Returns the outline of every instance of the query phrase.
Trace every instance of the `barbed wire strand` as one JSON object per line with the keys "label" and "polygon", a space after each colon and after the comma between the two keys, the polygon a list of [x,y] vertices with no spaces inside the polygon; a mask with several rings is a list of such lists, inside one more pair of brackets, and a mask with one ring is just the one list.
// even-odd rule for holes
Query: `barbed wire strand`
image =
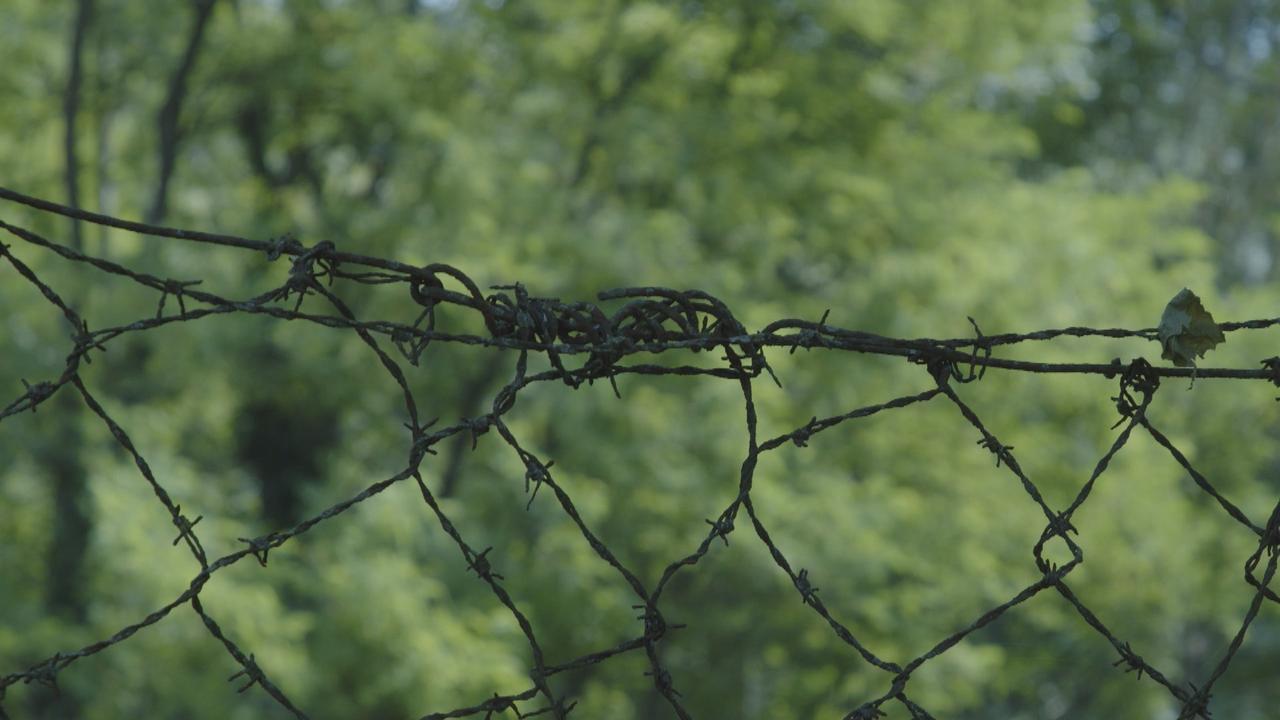
{"label": "barbed wire strand", "polygon": [[[256,685],[295,718],[308,718],[270,678],[257,659],[232,640],[202,603],[201,593],[215,574],[249,556],[266,566],[269,552],[398,483],[412,478],[433,518],[457,546],[465,562],[514,618],[531,652],[533,686],[513,694],[496,694],[471,706],[424,714],[420,720],[502,715],[568,717],[576,705],[551,687],[553,677],[643,649],[653,686],[680,719],[692,717],[660,652],[667,633],[684,626],[668,622],[659,605],[663,592],[676,575],[697,565],[721,541],[726,546],[744,509],[755,534],[802,599],[865,662],[887,674],[885,692],[846,713],[844,720],[885,717],[884,704],[895,700],[914,718],[934,717],[906,693],[913,672],[1015,607],[1051,587],[1119,653],[1118,664],[1163,686],[1181,705],[1179,718],[1208,718],[1211,692],[1241,647],[1265,600],[1280,603],[1270,586],[1280,560],[1280,503],[1264,527],[1256,524],[1209,481],[1145,414],[1163,378],[1263,380],[1280,386],[1280,358],[1263,360],[1261,369],[1155,367],[1140,358],[1127,363],[1044,363],[993,357],[994,348],[1066,337],[1156,339],[1156,330],[1074,327],[985,336],[971,317],[975,337],[944,339],[898,339],[799,319],[781,319],[749,333],[722,301],[702,291],[644,287],[601,291],[597,300],[623,302],[611,315],[600,305],[532,296],[521,284],[498,286],[488,295],[463,271],[442,263],[414,266],[391,259],[341,252],[328,240],[309,247],[288,236],[267,241],[145,224],[81,210],[0,188],[0,198],[52,214],[150,236],[262,252],[268,261],[290,257],[289,277],[281,286],[239,301],[196,288],[202,281],[157,277],[52,241],[1,219],[0,229],[27,244],[160,293],[155,316],[95,329],[6,244],[0,242],[0,257],[62,314],[71,329],[72,346],[62,373],[55,379],[24,383],[26,391],[0,409],[0,420],[38,408],[69,384],[133,462],[170,519],[199,568],[185,590],[167,604],[104,639],[0,677],[0,720],[9,719],[3,705],[6,689],[19,682],[56,686],[57,675],[75,662],[123,642],[188,605],[241,669],[228,679],[244,681],[240,693]],[[80,363],[126,334],[232,313],[254,314],[351,331],[372,351],[401,394],[409,432],[406,466],[290,528],[242,540],[244,547],[210,561],[195,528],[201,517],[190,519],[162,484],[124,429],[80,377]],[[902,665],[876,653],[826,607],[807,569],[796,570],[770,532],[751,495],[760,456],[790,443],[803,449],[813,436],[849,421],[941,398],[946,398],[979,436],[978,444],[1011,474],[1048,521],[1031,554],[1041,577]],[[605,380],[617,394],[616,377],[626,375],[697,376],[736,381],[741,393],[747,441],[736,493],[692,551],[666,565],[651,590],[591,529],[552,472],[554,461],[541,459],[521,442],[506,419],[523,390],[537,383],[561,382],[572,388]],[[1065,578],[1085,560],[1070,520],[1139,426],[1233,519],[1260,538],[1245,566],[1245,580],[1255,591],[1241,625],[1202,686],[1175,684],[1118,637],[1072,590]],[[618,573],[636,598],[640,635],[560,663],[551,663],[531,621],[508,592],[487,548],[477,552],[447,515],[423,475],[421,465],[441,441],[466,432],[475,440],[492,428],[523,465],[529,507],[544,485],[595,554]],[[1016,372],[1092,374],[1120,380],[1116,406],[1124,426],[1070,504],[1055,512],[1012,453],[961,397],[955,386],[981,379],[989,368]],[[764,353],[769,348],[833,350],[903,358],[924,366],[933,382],[929,389],[808,422],[791,431],[760,442],[753,384],[763,373],[777,381]],[[488,412],[430,432],[438,420],[422,421],[401,361],[416,365],[431,342],[490,347],[517,353],[512,378],[496,392]],[[331,287],[340,281],[374,286],[407,285],[406,302],[419,309],[415,323],[361,319]],[[722,353],[716,367],[622,362],[646,353],[716,351]],[[479,313],[484,335],[437,331],[437,313],[448,307]],[[1270,328],[1280,323],[1276,318],[1219,324],[1223,332]],[[1061,540],[1073,558],[1059,567],[1044,556],[1053,540]],[[317,297],[336,315],[301,311],[305,297]],[[552,369],[529,374],[529,353],[545,355]],[[583,358],[576,368],[565,364],[566,358]],[[179,308],[164,314],[170,298]]]}

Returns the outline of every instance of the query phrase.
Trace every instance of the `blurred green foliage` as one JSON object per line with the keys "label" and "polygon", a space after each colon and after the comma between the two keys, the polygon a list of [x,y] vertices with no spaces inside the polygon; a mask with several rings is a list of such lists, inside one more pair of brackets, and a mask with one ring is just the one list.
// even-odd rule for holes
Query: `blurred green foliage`
{"label": "blurred green foliage", "polygon": [[[783,316],[899,336],[964,337],[971,315],[990,333],[1067,326],[1151,328],[1178,288],[1193,287],[1220,321],[1275,315],[1269,263],[1275,224],[1272,119],[1237,82],[1273,83],[1274,4],[1121,0],[951,0],[453,1],[225,0],[215,7],[182,107],[167,224],[264,238],[281,233],[414,263],[452,262],[483,284],[524,282],[534,294],[580,300],[622,284],[698,288],[724,299],[750,330]],[[82,373],[198,527],[212,556],[321,510],[402,467],[406,447],[396,389],[355,336],[309,325],[236,315],[165,327],[117,340]],[[1030,553],[1045,520],[953,408],[940,401],[850,423],[763,459],[752,498],[792,566],[806,568],[832,613],[880,656],[905,662],[1037,579]],[[217,575],[202,595],[210,613],[312,717],[412,718],[528,688],[529,649],[510,615],[474,576],[410,485],[395,487],[273,552],[267,569],[245,562]],[[179,595],[197,571],[146,484],[97,419],[67,403],[5,420],[0,435],[0,674],[108,636]],[[554,466],[587,522],[646,583],[695,546],[734,493],[746,441],[737,386],[709,379],[626,377],[619,402],[607,387],[530,387],[510,417],[514,432]],[[1166,452],[1140,433],[1119,455],[1076,519],[1087,560],[1069,583],[1115,632],[1174,679],[1200,682],[1224,651],[1252,596],[1239,571],[1256,541],[1195,487]],[[743,520],[730,542],[675,578],[662,605],[675,630],[660,648],[687,706],[697,718],[841,717],[888,685],[803,604]],[[631,593],[547,495],[527,505],[521,462],[492,435],[475,450],[447,447],[425,465],[464,537],[490,554],[554,664],[640,635]],[[1045,592],[926,665],[911,680],[912,697],[940,718],[1166,717],[1176,705],[1159,685],[1122,675],[1113,649],[1053,592]],[[148,211],[158,174],[156,117],[185,46],[193,9],[184,3],[95,0],[84,51],[76,171],[85,207],[131,218]],[[12,687],[4,705],[17,718],[282,718],[284,712],[257,688],[239,696],[225,680],[237,667],[187,609],[59,675],[60,698],[38,685]],[[0,161],[6,186],[48,198],[64,198],[63,105],[75,3],[7,0],[0,9]],[[1058,509],[1068,504],[1114,436],[1113,381],[992,373],[961,391]],[[1265,385],[1203,381],[1165,384],[1149,414],[1209,478],[1260,523],[1275,501],[1277,403]],[[930,386],[927,372],[903,362],[817,351],[770,357],[785,387],[757,386],[763,436]],[[287,268],[245,253],[85,227],[85,250],[146,272],[202,279],[209,290],[242,298],[281,283]],[[58,376],[68,344],[62,317],[7,266],[0,266],[0,389]],[[482,349],[436,345],[408,376],[428,418],[482,413],[514,360]],[[553,680],[585,719],[670,717],[636,652]],[[8,238],[16,253],[100,327],[154,314],[155,297]],[[52,458],[76,457],[88,480],[76,502],[90,520],[76,618],[49,595],[60,534],[49,478]],[[1270,670],[1280,650],[1280,624],[1268,606],[1215,694],[1213,709],[1224,718],[1260,718],[1280,701]],[[1160,354],[1156,343],[1067,340],[1009,351],[1012,356],[1096,362]],[[1203,364],[1248,367],[1277,352],[1264,335],[1233,334]],[[365,288],[342,290],[361,316],[413,320],[409,297]],[[3,218],[65,241],[67,222],[6,205]],[[1251,190],[1224,196],[1224,162],[1173,162],[1169,147],[1196,158],[1244,153],[1231,181]],[[1227,53],[1221,65],[1186,64],[1185,33]]]}

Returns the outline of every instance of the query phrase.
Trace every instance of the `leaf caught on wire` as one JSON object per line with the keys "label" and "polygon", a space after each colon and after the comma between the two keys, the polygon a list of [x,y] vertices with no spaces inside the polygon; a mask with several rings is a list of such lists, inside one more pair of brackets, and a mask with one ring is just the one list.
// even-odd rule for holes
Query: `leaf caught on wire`
{"label": "leaf caught on wire", "polygon": [[1166,305],[1158,329],[1158,334],[1162,347],[1162,359],[1170,360],[1178,367],[1194,367],[1196,357],[1203,357],[1206,352],[1225,341],[1225,337],[1211,315],[1203,306],[1200,299],[1191,290],[1184,288]]}

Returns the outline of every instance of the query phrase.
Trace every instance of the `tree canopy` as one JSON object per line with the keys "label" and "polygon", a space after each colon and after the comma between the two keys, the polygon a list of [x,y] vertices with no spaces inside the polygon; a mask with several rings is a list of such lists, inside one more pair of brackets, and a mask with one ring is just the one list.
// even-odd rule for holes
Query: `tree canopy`
{"label": "tree canopy", "polygon": [[[697,288],[724,301],[749,331],[786,316],[898,338],[948,338],[1073,326],[1151,329],[1178,290],[1192,287],[1220,322],[1275,316],[1274,92],[1280,7],[1270,2],[1114,0],[829,1],[415,0],[197,0],[191,3],[7,0],[0,10],[0,185],[110,215],[265,240],[283,235],[418,266],[448,262],[484,286],[521,284],[537,296],[586,301],[613,287]],[[212,557],[312,516],[402,467],[405,419],[397,389],[352,332],[236,314],[124,335],[79,370],[176,500],[195,517]],[[751,499],[775,541],[812,580],[830,613],[883,658],[911,659],[1041,577],[1030,553],[1046,519],[946,400],[877,413],[762,457]],[[520,628],[405,482],[272,552],[268,567],[239,563],[209,581],[200,598],[222,627],[310,717],[423,717],[529,688],[530,656]],[[65,389],[45,407],[0,421],[0,676],[109,636],[181,594],[197,571],[135,465],[95,415]],[[591,529],[648,583],[696,546],[735,491],[747,437],[738,385],[713,378],[629,376],[576,389],[552,383],[528,387],[506,421],[553,469]],[[1085,557],[1070,586],[1133,650],[1183,686],[1212,672],[1255,593],[1239,576],[1258,538],[1231,521],[1165,448],[1145,434],[1119,452],[1074,521]],[[886,679],[815,615],[741,517],[738,529],[665,590],[663,611],[678,629],[659,646],[684,708],[698,718],[842,717],[886,691]],[[490,556],[554,663],[624,643],[644,630],[631,592],[548,494],[530,498],[521,461],[492,434],[451,438],[421,467],[457,529]],[[911,698],[938,718],[1162,717],[1182,707],[1159,683],[1125,677],[1113,647],[1052,590],[1035,597],[922,666],[911,682]],[[59,691],[14,684],[0,698],[13,717],[288,717],[260,687],[238,695],[224,680],[239,668],[193,613],[179,612],[57,675]],[[1116,379],[991,371],[958,391],[1015,455],[1055,509],[1068,506],[1116,437]],[[1204,476],[1262,525],[1275,502],[1277,391],[1265,383],[1168,379],[1147,414]],[[897,359],[816,350],[767,353],[780,384],[754,383],[762,436],[932,387],[925,368]],[[5,204],[0,219],[143,273],[203,279],[201,290],[247,298],[282,283],[288,262],[79,223]],[[483,413],[514,370],[515,352],[437,342],[404,373],[426,416],[448,424]],[[8,265],[0,262],[0,389],[59,377],[69,348],[66,320]],[[675,717],[638,650],[554,678],[581,718]],[[9,237],[11,252],[72,303],[91,328],[155,316],[155,295]],[[1269,668],[1280,649],[1275,607],[1265,606],[1209,706],[1222,717],[1257,717],[1280,702]],[[1096,363],[1162,355],[1153,337],[1069,338],[996,352],[1011,359]],[[1233,333],[1200,364],[1251,369],[1276,352],[1267,332]],[[359,315],[410,323],[419,309],[404,295],[362,286],[341,291]],[[474,316],[442,317],[440,331],[479,332]],[[883,705],[890,719],[911,716],[905,705]]]}

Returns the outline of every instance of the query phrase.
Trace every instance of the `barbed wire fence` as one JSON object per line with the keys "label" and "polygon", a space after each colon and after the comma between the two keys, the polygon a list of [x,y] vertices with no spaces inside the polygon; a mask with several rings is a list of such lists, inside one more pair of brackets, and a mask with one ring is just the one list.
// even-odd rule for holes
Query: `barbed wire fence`
{"label": "barbed wire fence", "polygon": [[[0,421],[38,407],[60,392],[77,394],[130,457],[164,509],[200,569],[179,596],[110,636],[73,651],[58,652],[27,668],[0,676],[0,719],[9,720],[3,704],[7,688],[20,682],[56,687],[57,674],[81,659],[107,650],[188,605],[240,667],[241,692],[256,685],[296,718],[308,717],[203,607],[200,595],[215,574],[249,557],[266,566],[270,551],[398,483],[410,481],[477,577],[509,611],[530,647],[532,687],[514,694],[495,694],[470,706],[422,715],[423,720],[499,715],[569,717],[575,702],[551,689],[552,677],[640,650],[647,658],[653,686],[680,719],[692,717],[659,651],[668,632],[681,626],[669,624],[661,608],[662,595],[676,574],[696,566],[720,540],[726,544],[745,514],[751,529],[810,609],[866,663],[884,672],[884,693],[847,712],[843,720],[884,718],[886,703],[897,702],[915,718],[934,717],[907,693],[912,675],[924,665],[1019,604],[1047,590],[1055,591],[1120,655],[1115,664],[1160,684],[1181,705],[1179,719],[1209,718],[1212,690],[1232,661],[1265,601],[1280,602],[1270,586],[1280,560],[1280,502],[1263,525],[1257,524],[1218,490],[1145,414],[1163,378],[1182,377],[1264,381],[1280,385],[1280,358],[1266,359],[1258,369],[1154,367],[1142,359],[1101,364],[1031,362],[994,357],[995,348],[1068,336],[1154,339],[1157,331],[1074,327],[1021,334],[984,335],[972,319],[975,336],[955,339],[897,339],[806,320],[782,319],[750,333],[723,302],[705,292],[654,287],[623,288],[599,293],[598,300],[622,303],[611,314],[597,304],[538,297],[519,284],[495,287],[487,296],[465,272],[446,264],[415,265],[340,251],[328,240],[309,247],[289,236],[266,241],[138,223],[75,209],[0,188],[0,198],[48,213],[151,236],[244,249],[292,262],[286,282],[268,292],[239,301],[196,289],[200,281],[157,277],[77,250],[0,219],[0,228],[18,240],[158,292],[156,315],[118,326],[94,328],[2,241],[0,257],[64,316],[72,331],[73,345],[58,379],[28,383],[23,394],[0,409]],[[292,527],[242,540],[243,548],[218,558],[208,556],[190,516],[175,502],[121,426],[80,378],[80,365],[117,338],[176,323],[232,313],[258,314],[352,331],[372,351],[398,387],[409,421],[404,468]],[[978,443],[1018,480],[1047,523],[1032,550],[1040,578],[903,664],[880,657],[828,610],[806,569],[795,569],[757,514],[751,498],[756,465],[764,454],[790,443],[802,448],[816,434],[850,420],[933,400],[950,402],[979,435]],[[689,553],[670,562],[653,585],[625,566],[584,520],[547,462],[527,449],[505,420],[519,393],[536,383],[561,382],[573,388],[598,381],[611,383],[624,374],[705,376],[737,384],[741,392],[748,446],[740,468],[737,494]],[[1073,592],[1067,578],[1084,560],[1071,519],[1135,430],[1148,433],[1233,520],[1257,536],[1257,547],[1244,563],[1244,579],[1255,591],[1239,628],[1209,676],[1197,683],[1176,684],[1123,641]],[[529,619],[509,594],[487,554],[466,541],[422,477],[421,465],[438,444],[456,435],[476,437],[493,430],[523,463],[529,503],[545,487],[597,556],[613,568],[635,595],[639,634],[624,643],[551,664]],[[1019,372],[1093,374],[1116,380],[1120,431],[1068,507],[1055,511],[1020,465],[1011,447],[1001,442],[955,389],[993,369]],[[809,422],[776,438],[759,438],[753,384],[771,374],[766,349],[817,349],[898,357],[921,366],[929,389]],[[493,398],[490,411],[441,428],[423,420],[400,363],[416,365],[431,342],[482,346],[515,354],[514,374]],[[360,319],[332,288],[342,283],[391,287],[420,309],[414,323]],[[635,362],[636,355],[671,352],[719,351],[721,364],[711,367]],[[477,313],[486,334],[460,334],[436,330],[440,313]],[[1064,542],[1073,559],[1060,566],[1044,557],[1047,544],[1055,538]],[[1224,332],[1280,325],[1275,318],[1219,324]],[[529,354],[544,355],[551,369],[530,374]],[[303,312],[306,297],[320,299],[332,313]]]}

